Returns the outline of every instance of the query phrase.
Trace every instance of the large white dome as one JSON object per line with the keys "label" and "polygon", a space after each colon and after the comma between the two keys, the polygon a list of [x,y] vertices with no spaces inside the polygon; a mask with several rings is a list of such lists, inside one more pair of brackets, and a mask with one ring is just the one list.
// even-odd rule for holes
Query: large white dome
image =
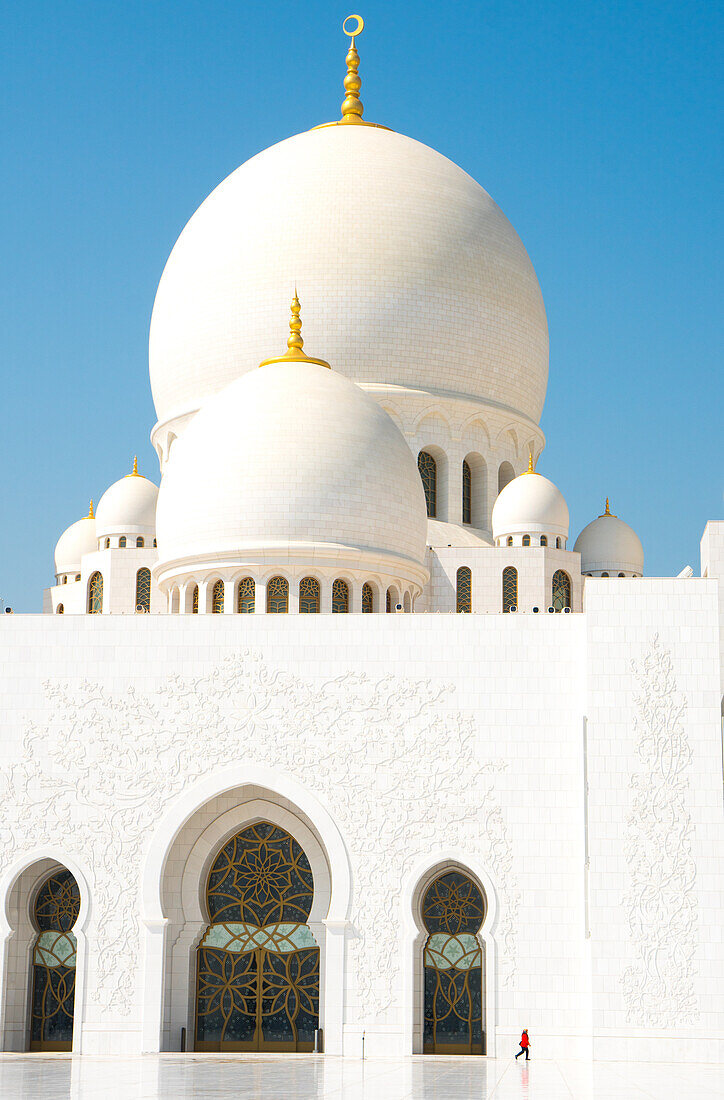
{"label": "large white dome", "polygon": [[276,362],[251,372],[210,399],[173,446],[162,480],[157,507],[158,564],[156,572],[161,581],[205,568],[255,564],[283,569],[311,564],[403,576],[421,586],[426,578],[424,562],[427,523],[424,493],[415,460],[402,434],[385,411],[356,385],[327,367],[308,362]]}
{"label": "large white dome", "polygon": [[530,534],[546,534],[567,539],[569,530],[569,511],[564,497],[555,484],[545,477],[531,470],[514,479],[505,486],[496,499],[492,512],[492,531],[494,539],[510,536]]}
{"label": "large white dome", "polygon": [[122,478],[110,486],[100,499],[96,512],[96,533],[98,538],[114,535],[136,535],[151,536],[155,534],[155,517],[158,488],[153,482],[136,472],[134,462],[134,472]]}
{"label": "large white dome", "polygon": [[573,549],[581,554],[581,573],[597,573],[606,572],[616,577],[620,572],[642,576],[644,565],[644,553],[642,544],[636,532],[627,524],[609,511],[607,500],[605,513],[587,525],[580,533]]}
{"label": "large white dome", "polygon": [[510,222],[479,184],[447,158],[415,140],[379,127],[338,125],[313,130],[285,140],[250,159],[218,186],[187,223],[168,260],[156,296],[150,332],[150,377],[159,423],[196,411],[203,401],[258,364],[278,339],[284,304],[296,282],[305,300],[305,331],[309,346],[323,349],[330,362],[352,379],[467,396],[502,406],[538,421],[544,401],[548,370],[548,334],[541,292],[530,259]]}
{"label": "large white dome", "polygon": [[93,552],[97,549],[96,522],[92,513],[70,525],[60,537],[56,545],[54,557],[56,575],[80,572],[83,555]]}

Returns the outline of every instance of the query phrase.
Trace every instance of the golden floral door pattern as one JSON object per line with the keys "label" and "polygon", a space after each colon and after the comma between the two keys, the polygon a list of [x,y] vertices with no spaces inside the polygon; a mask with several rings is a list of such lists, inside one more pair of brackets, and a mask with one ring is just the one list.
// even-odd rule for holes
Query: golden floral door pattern
{"label": "golden floral door pattern", "polygon": [[68,1051],[72,1049],[76,963],[76,940],[72,930],[78,918],[80,907],[80,895],[76,881],[70,871],[63,869],[53,873],[44,881],[35,900],[33,915],[38,934],[33,948],[30,1038],[30,1049],[44,1051]]}
{"label": "golden floral door pattern", "polygon": [[485,900],[480,890],[468,876],[454,869],[438,876],[425,891],[422,903],[422,919],[428,934],[424,949],[424,1023],[423,1052],[433,1054],[485,1054],[485,1037],[483,1025],[483,980],[482,951],[477,935],[485,916]]}
{"label": "golden floral door pattern", "polygon": [[205,891],[210,922],[197,951],[195,1049],[201,1051],[312,1051],[319,1018],[319,950],[307,922],[313,899],[313,879],[310,865],[302,848],[288,832],[268,822],[260,822],[239,832],[223,847],[212,866]]}

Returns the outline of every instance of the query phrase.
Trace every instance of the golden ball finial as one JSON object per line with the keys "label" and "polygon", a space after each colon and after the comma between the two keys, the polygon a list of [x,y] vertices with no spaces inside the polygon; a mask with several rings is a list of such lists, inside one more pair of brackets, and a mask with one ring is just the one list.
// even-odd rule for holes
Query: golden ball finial
{"label": "golden ball finial", "polygon": [[[342,27],[343,31],[351,40],[349,49],[346,57],[347,73],[344,79],[345,98],[342,104],[342,122],[355,124],[362,120],[363,105],[359,97],[362,82],[358,72],[360,61],[355,45],[355,38],[364,30],[364,22],[361,16],[354,14],[347,17],[343,22]],[[349,20],[356,20],[355,24],[348,30]]]}
{"label": "golden ball finial", "polygon": [[88,516],[87,518],[95,518],[94,513],[94,506],[92,498],[90,501]]}
{"label": "golden ball finial", "polygon": [[529,453],[529,458],[528,467],[526,471],[523,472],[526,474],[534,474],[536,473],[532,450]]}
{"label": "golden ball finial", "polygon": [[605,501],[605,511],[598,517],[600,518],[609,517],[614,518],[618,518],[610,511],[609,498],[607,497]]}
{"label": "golden ball finial", "polygon": [[287,351],[284,355],[267,359],[259,363],[260,367],[275,363],[303,362],[317,364],[331,369],[329,363],[320,359],[307,356],[303,349],[303,340],[301,334],[302,325],[301,316],[301,308],[297,290],[295,286],[294,296],[291,305],[291,317],[289,323],[290,334],[287,340]]}

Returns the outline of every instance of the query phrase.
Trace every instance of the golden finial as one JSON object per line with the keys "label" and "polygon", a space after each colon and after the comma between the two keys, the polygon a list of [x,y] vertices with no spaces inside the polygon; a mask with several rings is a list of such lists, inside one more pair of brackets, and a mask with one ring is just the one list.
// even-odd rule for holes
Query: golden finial
{"label": "golden finial", "polygon": [[[357,123],[361,121],[363,113],[363,106],[358,94],[361,88],[361,79],[358,74],[360,60],[355,45],[355,38],[364,30],[364,22],[361,16],[354,14],[347,17],[343,22],[342,27],[344,34],[351,38],[349,50],[346,56],[347,72],[343,82],[346,95],[341,107],[343,123]],[[352,20],[356,21],[352,29],[348,29],[348,24]]]}
{"label": "golden finial", "polygon": [[299,362],[316,364],[331,369],[330,364],[323,360],[307,356],[303,349],[303,340],[301,335],[302,323],[300,315],[301,308],[296,286],[291,305],[291,318],[289,324],[290,334],[287,341],[287,351],[284,355],[267,359],[259,363],[260,367],[275,363]]}
{"label": "golden finial", "polygon": [[94,508],[93,501],[91,498],[90,502],[88,516],[87,518],[95,518],[94,515]]}
{"label": "golden finial", "polygon": [[607,496],[605,503],[605,512],[598,517],[603,518],[607,516],[613,518],[617,518],[610,510],[609,502],[609,498]]}
{"label": "golden finial", "polygon": [[134,455],[133,463],[132,466],[132,470],[130,474],[126,475],[126,477],[139,476],[138,469],[138,465],[137,456]]}
{"label": "golden finial", "polygon": [[530,474],[534,474],[538,471],[535,470],[535,464],[532,451],[529,451],[529,461],[527,470],[523,473]]}

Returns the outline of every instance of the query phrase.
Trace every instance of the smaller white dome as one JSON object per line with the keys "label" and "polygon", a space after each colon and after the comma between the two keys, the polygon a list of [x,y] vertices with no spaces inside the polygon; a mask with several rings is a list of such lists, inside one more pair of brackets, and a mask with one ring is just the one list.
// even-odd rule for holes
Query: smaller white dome
{"label": "smaller white dome", "polygon": [[91,513],[89,515],[77,521],[64,531],[56,544],[54,557],[56,575],[80,572],[82,557],[86,554],[93,552],[97,549],[96,520]]}
{"label": "smaller white dome", "polygon": [[498,495],[492,511],[492,533],[495,540],[501,537],[530,534],[546,534],[567,539],[569,530],[569,511],[562,493],[548,478],[530,470],[508,483]]}
{"label": "smaller white dome", "polygon": [[137,473],[135,459],[133,472],[111,485],[102,496],[96,511],[96,535],[97,539],[113,535],[155,535],[158,487],[147,478]]}
{"label": "smaller white dome", "polygon": [[609,511],[607,500],[605,513],[594,520],[583,529],[576,540],[574,550],[581,554],[581,573],[607,573],[615,576],[622,572],[629,574],[643,575],[644,553],[641,541],[634,530],[627,524]]}

